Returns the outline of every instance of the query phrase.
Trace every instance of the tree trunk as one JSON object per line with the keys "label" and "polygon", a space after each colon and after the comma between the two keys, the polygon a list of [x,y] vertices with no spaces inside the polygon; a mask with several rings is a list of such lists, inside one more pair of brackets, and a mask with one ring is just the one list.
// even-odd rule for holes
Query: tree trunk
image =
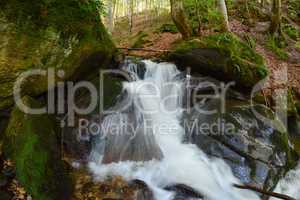
{"label": "tree trunk", "polygon": [[132,32],[133,24],[133,20],[134,8],[134,4],[133,0],[128,0],[129,2],[128,14],[129,26],[129,30],[130,34]]}
{"label": "tree trunk", "polygon": [[272,35],[279,33],[280,35],[281,29],[282,13],[281,9],[282,7],[281,0],[273,0],[272,5],[272,10],[271,23],[270,30],[269,30]]}
{"label": "tree trunk", "polygon": [[108,28],[110,33],[112,33],[114,28],[114,7],[113,9],[114,5],[114,1],[113,3],[114,0],[109,0],[108,9]]}
{"label": "tree trunk", "polygon": [[229,21],[228,18],[227,7],[225,1],[226,0],[218,0],[218,4],[220,12],[222,15],[222,30],[225,31],[230,31]]}
{"label": "tree trunk", "polygon": [[189,25],[189,23],[187,19],[184,11],[183,4],[182,0],[170,0],[171,6],[171,15],[174,22],[180,33],[181,33],[183,38],[186,39],[192,36],[192,30]]}

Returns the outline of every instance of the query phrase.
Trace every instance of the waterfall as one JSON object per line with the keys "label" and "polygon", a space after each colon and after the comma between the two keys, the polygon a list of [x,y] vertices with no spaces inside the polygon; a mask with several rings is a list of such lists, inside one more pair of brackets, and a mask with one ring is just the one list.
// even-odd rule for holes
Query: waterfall
{"label": "waterfall", "polygon": [[[129,181],[135,179],[140,179],[147,183],[154,193],[157,200],[172,200],[174,193],[162,189],[171,184],[184,184],[194,188],[202,194],[209,200],[259,200],[257,194],[232,187],[234,183],[239,184],[239,180],[233,176],[230,168],[223,160],[209,157],[193,144],[183,143],[184,129],[181,124],[183,110],[182,107],[182,101],[184,93],[184,80],[177,69],[175,65],[167,63],[156,63],[149,61],[144,61],[146,67],[146,71],[143,79],[138,79],[134,82],[124,83],[124,92],[127,94],[120,104],[124,106],[126,102],[130,102],[127,107],[121,111],[106,117],[104,127],[108,128],[105,139],[104,143],[105,147],[103,151],[97,153],[103,155],[99,161],[93,161],[88,165],[96,178],[100,180],[112,175],[120,176]],[[134,127],[136,131],[129,130],[128,127],[122,129],[121,134],[110,134],[111,130],[110,123],[123,124],[130,124]],[[137,70],[131,67],[132,73]],[[133,131],[136,137],[131,137]]]}
{"label": "waterfall", "polygon": [[[299,190],[300,182],[300,162],[298,166],[295,170],[291,170],[284,179],[280,180],[275,190],[275,192],[276,192],[288,195],[296,199],[300,199],[300,188]],[[276,198],[272,198],[269,200],[276,200]]]}

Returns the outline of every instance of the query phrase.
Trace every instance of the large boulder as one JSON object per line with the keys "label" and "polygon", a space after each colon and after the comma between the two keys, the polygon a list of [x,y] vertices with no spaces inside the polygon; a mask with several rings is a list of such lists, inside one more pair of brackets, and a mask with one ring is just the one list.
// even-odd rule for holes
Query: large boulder
{"label": "large boulder", "polygon": [[[222,114],[221,110],[214,114],[205,114],[197,110],[196,107],[191,112],[186,114],[189,123],[187,127],[194,125],[194,129],[188,128],[187,133],[188,140],[197,145],[206,153],[211,156],[221,158],[230,165],[235,176],[239,178],[244,183],[254,185],[261,187],[267,190],[272,190],[280,179],[284,176],[286,172],[294,167],[298,158],[293,148],[290,144],[288,134],[281,123],[276,118],[272,111],[261,105],[256,105],[252,107],[246,102],[238,100],[228,100],[226,103],[226,112]],[[209,111],[216,108],[221,108],[220,102],[215,100],[211,100],[201,107],[202,111],[208,110]],[[272,124],[267,123],[266,119],[274,120]],[[256,115],[252,108],[260,114]],[[266,118],[261,118],[262,115]]]}
{"label": "large boulder", "polygon": [[[61,158],[60,144],[58,140],[58,132],[53,119],[47,115],[37,115],[25,114],[16,107],[12,112],[11,117],[5,136],[4,150],[7,157],[12,159],[16,167],[16,177],[29,194],[31,194],[34,199],[45,200],[65,200],[69,199],[72,189],[69,177],[65,170],[65,166]],[[28,97],[24,97],[23,102],[28,106],[35,108],[40,107],[39,103]]]}
{"label": "large boulder", "polygon": [[[102,67],[108,67],[112,61],[115,53],[115,48],[101,21],[100,13],[102,8],[102,1],[88,0],[79,1],[77,0],[50,0],[44,1],[26,0],[22,1],[18,0],[8,0],[0,2],[0,81],[0,109],[13,105],[12,93],[13,95],[13,86],[18,76],[23,72],[34,69],[46,69],[53,68],[57,70],[63,70],[66,74],[62,77],[57,77],[58,80],[78,79]],[[39,95],[47,90],[47,77],[43,76],[35,76],[26,81],[22,87],[24,95]]]}
{"label": "large boulder", "polygon": [[268,71],[265,65],[262,57],[258,54],[247,44],[243,42],[235,35],[228,33],[223,33],[209,36],[201,40],[195,39],[188,41],[183,41],[180,43],[175,45],[175,51],[170,54],[168,59],[175,62],[184,71],[188,66],[193,74],[200,74],[209,75],[223,81],[235,81],[237,88],[247,89],[252,87],[268,75]]}

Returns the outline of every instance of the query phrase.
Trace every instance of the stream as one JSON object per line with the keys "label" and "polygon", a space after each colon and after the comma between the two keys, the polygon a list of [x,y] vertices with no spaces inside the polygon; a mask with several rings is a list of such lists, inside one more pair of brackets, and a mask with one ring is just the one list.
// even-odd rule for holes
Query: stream
{"label": "stream", "polygon": [[[156,200],[174,200],[175,193],[164,188],[176,184],[184,184],[196,190],[203,195],[203,199],[214,200],[260,200],[260,195],[250,191],[234,188],[232,184],[242,184],[240,179],[235,176],[230,166],[223,159],[210,156],[200,149],[197,145],[186,140],[186,132],[183,121],[186,113],[185,105],[186,87],[190,77],[179,71],[175,65],[168,63],[156,63],[146,59],[144,72],[140,72],[136,65],[128,65],[123,68],[134,76],[135,81],[123,83],[123,90],[120,100],[113,108],[115,112],[106,115],[102,123],[101,135],[95,141],[90,157],[89,168],[97,181],[105,180],[109,176],[122,176],[125,180],[129,181],[138,179],[144,181],[153,192]],[[290,172],[277,186],[276,191],[290,195],[300,200],[300,167]]]}

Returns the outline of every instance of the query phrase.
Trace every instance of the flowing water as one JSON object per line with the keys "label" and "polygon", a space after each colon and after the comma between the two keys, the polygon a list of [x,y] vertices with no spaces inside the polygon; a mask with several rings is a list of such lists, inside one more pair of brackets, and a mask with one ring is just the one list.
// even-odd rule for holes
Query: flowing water
{"label": "flowing water", "polygon": [[[93,156],[93,160],[89,165],[90,169],[98,180],[102,180],[109,176],[115,175],[124,177],[128,181],[135,179],[143,180],[152,189],[157,200],[172,200],[174,193],[162,189],[167,186],[175,184],[185,184],[197,190],[208,200],[253,200],[260,199],[257,194],[247,191],[237,189],[231,186],[235,183],[239,184],[239,180],[234,177],[230,168],[222,159],[210,158],[194,145],[183,142],[184,132],[182,125],[183,102],[185,83],[185,78],[177,69],[175,65],[166,63],[162,63],[158,64],[150,61],[144,61],[146,69],[144,76],[138,76],[136,68],[131,66],[127,68],[134,76],[137,81],[124,83],[124,91],[123,99],[115,108],[118,112],[108,115],[103,122],[103,137],[98,140],[98,144],[94,147]],[[286,191],[280,186],[278,186],[278,191]],[[288,192],[295,193],[291,188]],[[285,185],[284,179],[281,184]]]}
{"label": "flowing water", "polygon": [[[295,170],[291,170],[286,176],[284,179],[279,182],[275,190],[276,192],[287,195],[296,199],[300,199],[300,163],[297,168]],[[276,200],[276,198],[272,198],[269,200]]]}

